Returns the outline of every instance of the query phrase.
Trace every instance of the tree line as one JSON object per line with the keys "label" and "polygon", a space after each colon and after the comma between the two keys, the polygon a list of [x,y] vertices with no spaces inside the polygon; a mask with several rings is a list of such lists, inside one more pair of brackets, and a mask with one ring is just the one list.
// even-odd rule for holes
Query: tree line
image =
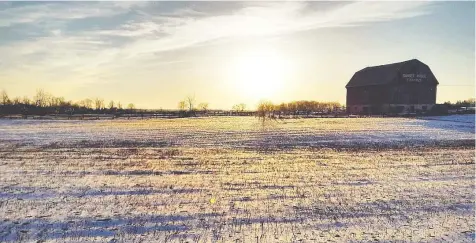
{"label": "tree line", "polygon": [[470,99],[463,100],[459,100],[453,103],[449,101],[444,102],[443,104],[447,106],[448,106],[449,109],[454,109],[464,107],[475,107],[476,105],[476,99],[474,98],[468,98]]}
{"label": "tree line", "polygon": [[27,96],[10,98],[5,90],[0,91],[0,114],[11,114],[34,115],[59,114],[68,114],[107,113],[111,114],[116,113],[126,113],[131,112],[135,109],[135,105],[133,103],[129,103],[124,108],[121,102],[110,101],[106,104],[103,98],[88,98],[75,102],[67,100],[63,97],[57,97],[39,88],[31,99]]}
{"label": "tree line", "polygon": [[[179,101],[177,107],[180,112],[189,116],[197,113],[206,113],[210,110],[209,103],[205,102],[197,102],[194,95],[190,95]],[[242,103],[238,104],[233,105],[230,111],[237,113],[246,111],[246,104]]]}
{"label": "tree line", "polygon": [[[138,111],[132,102],[123,107],[121,102],[112,100],[106,103],[103,98],[87,98],[74,102],[63,97],[59,96],[55,96],[39,88],[31,99],[29,96],[11,98],[5,90],[0,91],[0,114],[7,115],[15,115],[19,114],[24,115],[69,114],[67,115],[81,114],[114,114],[137,113],[143,113],[147,111]],[[246,104],[242,103],[233,105],[229,111],[236,115],[253,112],[259,115],[264,113],[268,116],[305,115],[309,115],[313,112],[332,112],[343,107],[337,102],[299,101],[294,101],[286,103],[274,104],[269,101],[263,101],[258,104],[256,111],[247,110]],[[193,116],[199,114],[205,114],[210,110],[209,103],[205,102],[197,102],[194,96],[190,95],[178,102],[178,116]]]}
{"label": "tree line", "polygon": [[[132,102],[123,107],[121,102],[112,100],[107,103],[101,98],[88,98],[74,102],[63,97],[57,97],[39,88],[31,99],[27,96],[10,98],[6,91],[0,91],[0,114],[7,115],[11,114],[34,115],[59,114],[113,114],[142,113],[147,112],[143,110],[139,112]],[[242,103],[233,105],[229,111],[236,115],[253,112],[259,117],[264,118],[279,118],[285,116],[308,116],[318,113],[326,114],[346,111],[345,107],[338,102],[329,102],[305,100],[276,104],[270,101],[261,101],[254,111],[247,110],[246,104]],[[210,110],[209,103],[205,102],[197,102],[194,96],[190,95],[178,102],[178,109],[175,114],[183,117],[190,116],[194,116],[198,114],[207,114]],[[463,100],[454,102],[456,103],[446,102],[443,104],[450,109],[456,109],[462,107],[475,107],[476,101],[474,98]]]}
{"label": "tree line", "polygon": [[275,104],[270,101],[261,101],[258,105],[256,113],[257,116],[263,119],[268,118],[279,118],[285,116],[296,116],[300,115],[309,116],[314,113],[314,114],[319,113],[325,114],[332,113],[341,112],[345,111],[345,107],[338,102],[326,102],[316,101],[302,100],[300,101],[294,101],[286,103]]}

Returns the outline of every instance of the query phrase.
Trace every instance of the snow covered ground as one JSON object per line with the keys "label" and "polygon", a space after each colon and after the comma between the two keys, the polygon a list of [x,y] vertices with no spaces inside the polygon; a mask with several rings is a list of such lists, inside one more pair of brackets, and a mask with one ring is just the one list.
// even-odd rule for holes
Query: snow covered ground
{"label": "snow covered ground", "polygon": [[294,119],[290,120],[269,121],[263,126],[256,118],[250,117],[192,118],[187,119],[153,120],[120,120],[74,121],[54,120],[50,121],[32,120],[0,120],[0,142],[12,142],[36,145],[46,145],[54,143],[59,145],[90,144],[94,143],[105,144],[113,144],[118,142],[161,144],[166,146],[209,147],[229,147],[227,148],[266,146],[296,147],[303,146],[323,146],[330,144],[353,146],[357,144],[372,144],[389,145],[412,142],[420,143],[460,139],[474,139],[474,115],[453,115],[455,116],[435,117],[421,119],[353,118]]}
{"label": "snow covered ground", "polygon": [[172,119],[168,120],[58,121],[20,120],[0,120],[0,242],[139,242],[369,242],[474,242],[474,202],[474,114],[417,119],[366,118],[344,119],[305,119],[270,121],[263,125],[251,117]]}

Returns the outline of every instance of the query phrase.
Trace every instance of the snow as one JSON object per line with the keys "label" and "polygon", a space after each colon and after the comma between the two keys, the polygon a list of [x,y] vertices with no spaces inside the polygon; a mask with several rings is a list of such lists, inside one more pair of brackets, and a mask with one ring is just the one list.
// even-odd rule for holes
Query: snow
{"label": "snow", "polygon": [[162,120],[125,120],[107,121],[103,120],[91,121],[52,121],[30,120],[0,120],[0,141],[24,143],[35,145],[45,145],[55,143],[61,144],[100,143],[109,143],[129,141],[133,143],[162,143],[167,146],[174,145],[200,147],[249,147],[253,148],[257,146],[316,146],[325,145],[330,143],[351,146],[355,144],[368,143],[386,145],[397,143],[405,143],[409,141],[426,142],[459,139],[474,139],[474,115],[460,115],[458,116],[436,117],[429,119],[397,119],[375,118],[356,119],[340,118],[303,119],[274,121],[268,121],[264,128],[256,118],[249,117],[241,118],[231,117],[207,119],[201,118]]}
{"label": "snow", "polygon": [[234,117],[158,120],[78,121],[0,120],[0,207],[0,242],[137,242],[354,242],[371,241],[404,242],[474,242],[474,134],[474,115],[463,115],[412,119],[397,118],[309,119],[269,121],[264,126],[252,117],[240,118]]}

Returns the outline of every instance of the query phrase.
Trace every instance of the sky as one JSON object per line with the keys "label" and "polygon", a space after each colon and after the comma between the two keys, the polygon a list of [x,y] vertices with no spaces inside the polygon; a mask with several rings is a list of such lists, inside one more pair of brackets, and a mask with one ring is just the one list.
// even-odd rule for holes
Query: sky
{"label": "sky", "polygon": [[197,103],[206,102],[212,109],[230,109],[234,104],[243,103],[253,109],[259,101],[265,99],[278,103],[296,100],[338,101],[345,104],[346,84],[355,72],[365,67],[403,61],[416,58],[429,66],[439,81],[437,102],[454,101],[475,97],[475,2],[421,2],[411,1],[389,2],[380,1],[366,2],[250,2],[180,2],[0,2],[0,89],[7,91],[10,96],[33,96],[38,88],[73,101],[94,97],[134,104],[140,108],[177,108],[178,102],[188,96],[194,96]]}

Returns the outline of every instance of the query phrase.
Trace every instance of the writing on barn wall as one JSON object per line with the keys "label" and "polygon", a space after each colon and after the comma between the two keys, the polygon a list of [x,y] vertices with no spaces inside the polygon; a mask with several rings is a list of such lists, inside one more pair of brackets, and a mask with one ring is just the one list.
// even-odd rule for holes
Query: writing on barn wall
{"label": "writing on barn wall", "polygon": [[407,80],[407,82],[422,82],[422,79],[426,79],[426,74],[404,74],[401,76]]}

